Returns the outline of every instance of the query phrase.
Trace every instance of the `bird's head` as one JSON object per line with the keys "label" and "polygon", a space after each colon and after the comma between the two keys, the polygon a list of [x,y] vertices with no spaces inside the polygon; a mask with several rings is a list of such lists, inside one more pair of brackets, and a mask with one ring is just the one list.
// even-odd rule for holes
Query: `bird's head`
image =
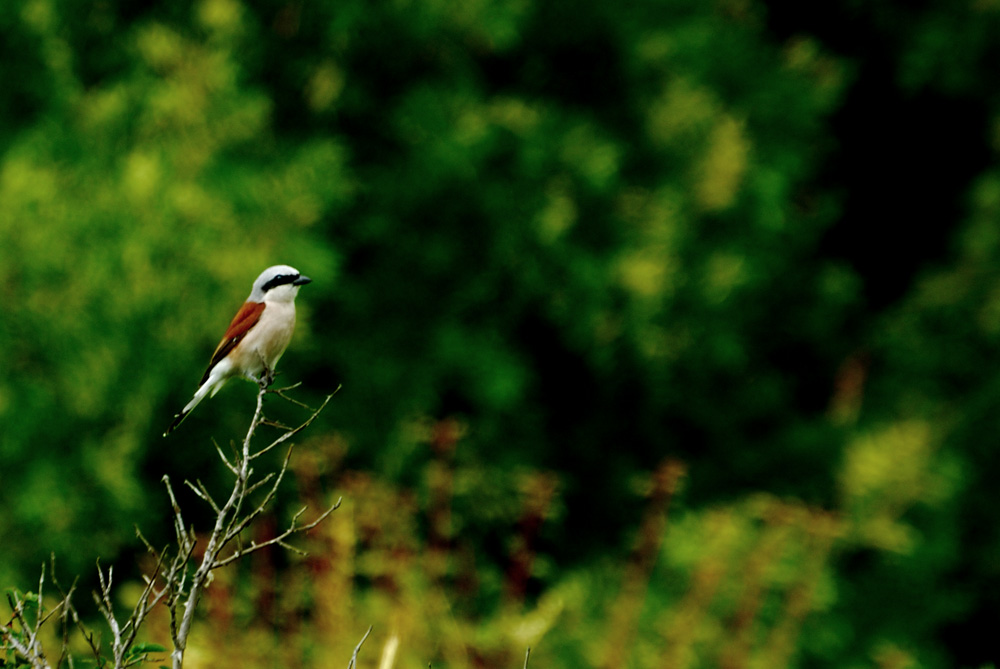
{"label": "bird's head", "polygon": [[289,302],[293,301],[301,286],[311,282],[310,278],[302,275],[295,268],[285,265],[277,265],[268,268],[262,272],[253,285],[253,289],[248,299],[250,301],[259,302],[270,301]]}

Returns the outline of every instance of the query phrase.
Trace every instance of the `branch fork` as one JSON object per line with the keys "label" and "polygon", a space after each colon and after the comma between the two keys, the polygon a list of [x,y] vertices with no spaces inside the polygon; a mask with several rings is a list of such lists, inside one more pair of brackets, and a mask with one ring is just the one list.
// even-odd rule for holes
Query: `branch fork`
{"label": "branch fork", "polygon": [[[279,469],[258,477],[251,464],[270,451],[288,442],[310,425],[325,408],[339,387],[316,410],[285,394],[301,384],[270,390],[269,379],[262,377],[259,381],[255,412],[241,445],[228,457],[216,442],[216,450],[223,464],[233,475],[233,486],[223,503],[199,480],[183,482],[195,495],[211,507],[216,519],[197,559],[194,551],[200,542],[193,527],[187,526],[169,475],[162,478],[170,502],[176,545],[156,550],[136,527],[136,534],[156,560],[152,573],[144,576],[145,588],[127,619],[120,619],[113,606],[114,567],[103,568],[98,561],[99,590],[93,593],[93,599],[110,632],[110,658],[106,657],[100,639],[83,625],[71,600],[76,584],[65,592],[56,584],[63,598],[43,616],[42,598],[46,572],[43,564],[37,595],[11,593],[8,598],[12,613],[10,622],[0,627],[0,651],[11,649],[34,669],[53,669],[38,640],[38,630],[53,616],[60,615],[63,633],[62,653],[55,667],[60,667],[68,658],[68,627],[71,622],[76,626],[90,647],[98,666],[122,669],[147,661],[152,653],[165,652],[161,646],[135,643],[138,631],[154,607],[162,603],[169,609],[172,669],[181,669],[197,606],[214,570],[235,562],[255,552],[274,545],[305,554],[286,541],[294,535],[310,530],[320,524],[342,503],[340,499],[310,522],[301,523],[305,507],[296,512],[286,529],[267,541],[243,543],[241,534],[271,505],[288,470],[292,451],[290,442]],[[304,422],[293,428],[266,419],[263,410],[264,397],[272,393],[312,412]],[[266,445],[255,450],[251,445],[261,425],[277,427],[281,433]],[[264,495],[257,501],[252,500],[262,491]]]}

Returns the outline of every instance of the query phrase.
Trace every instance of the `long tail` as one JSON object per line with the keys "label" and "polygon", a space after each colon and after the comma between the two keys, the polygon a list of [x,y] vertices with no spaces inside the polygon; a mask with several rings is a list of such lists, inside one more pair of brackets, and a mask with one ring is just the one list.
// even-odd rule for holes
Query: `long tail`
{"label": "long tail", "polygon": [[168,436],[172,431],[178,427],[192,410],[200,403],[213,387],[222,384],[216,384],[216,379],[210,378],[197,391],[190,402],[184,407],[180,413],[176,414],[172,422],[163,434],[164,437]]}
{"label": "long tail", "polygon": [[179,426],[190,412],[182,410],[180,413],[176,414],[173,421],[163,433],[163,437],[167,436],[175,429]]}

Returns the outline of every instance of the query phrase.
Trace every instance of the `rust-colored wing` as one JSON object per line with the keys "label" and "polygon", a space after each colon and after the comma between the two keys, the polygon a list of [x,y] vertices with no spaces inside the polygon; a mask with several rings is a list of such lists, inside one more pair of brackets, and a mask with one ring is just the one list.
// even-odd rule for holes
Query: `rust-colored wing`
{"label": "rust-colored wing", "polygon": [[242,306],[233,319],[213,355],[206,371],[199,385],[203,384],[208,378],[212,368],[230,352],[245,336],[250,329],[258,322],[265,307],[264,303],[246,301]]}

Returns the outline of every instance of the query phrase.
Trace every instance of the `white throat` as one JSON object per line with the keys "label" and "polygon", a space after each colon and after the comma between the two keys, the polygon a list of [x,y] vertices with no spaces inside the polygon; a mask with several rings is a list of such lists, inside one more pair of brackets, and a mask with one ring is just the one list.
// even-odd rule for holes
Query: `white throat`
{"label": "white throat", "polygon": [[264,303],[293,303],[300,287],[292,284],[284,284],[271,289],[264,294]]}

